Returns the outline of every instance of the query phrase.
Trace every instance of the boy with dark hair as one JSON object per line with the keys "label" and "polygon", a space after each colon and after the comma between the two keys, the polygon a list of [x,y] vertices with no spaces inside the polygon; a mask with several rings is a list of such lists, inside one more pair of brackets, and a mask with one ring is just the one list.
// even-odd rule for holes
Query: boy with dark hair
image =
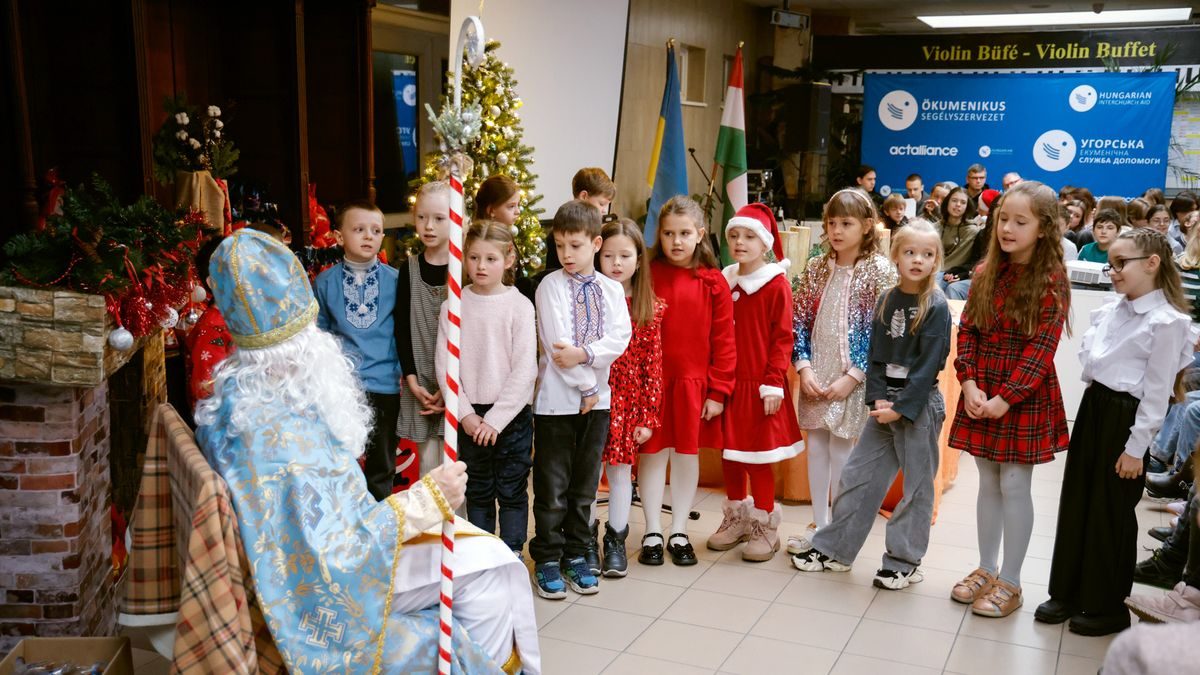
{"label": "boy with dark hair", "polygon": [[869,165],[863,164],[858,167],[855,177],[856,186],[871,197],[877,209],[881,206],[882,202],[881,196],[875,192],[875,188],[877,177],[875,169]]}
{"label": "boy with dark hair", "polygon": [[916,173],[912,173],[906,179],[905,185],[907,197],[914,200],[919,205],[926,200],[928,197],[924,191],[923,180],[921,176]]}
{"label": "boy with dark hair", "polygon": [[535,416],[535,449],[533,475],[535,535],[528,548],[534,561],[538,595],[550,599],[566,598],[566,584],[579,594],[594,594],[599,585],[584,556],[591,538],[590,511],[600,477],[602,453],[609,429],[610,392],[608,382],[610,365],[627,347],[632,331],[622,285],[595,272],[594,257],[601,246],[601,215],[597,208],[581,200],[572,200],[559,208],[553,220],[553,239],[562,268],[547,274],[536,290],[538,335],[542,350],[533,408]]}

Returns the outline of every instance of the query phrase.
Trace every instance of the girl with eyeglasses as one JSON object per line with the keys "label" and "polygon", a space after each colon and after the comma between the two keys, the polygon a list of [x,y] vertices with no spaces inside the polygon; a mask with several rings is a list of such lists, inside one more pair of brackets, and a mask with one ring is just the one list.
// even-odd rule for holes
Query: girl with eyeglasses
{"label": "girl with eyeglasses", "polygon": [[1132,588],[1138,536],[1135,509],[1142,495],[1147,450],[1167,411],[1177,373],[1192,362],[1193,348],[1200,331],[1193,326],[1166,234],[1147,229],[1135,229],[1120,235],[1108,249],[1109,264],[1105,267],[1120,298],[1094,312],[1079,354],[1083,369],[1082,379],[1088,383],[1075,422],[1064,474],[1049,585],[1050,599],[1039,606],[1034,618],[1047,624],[1070,620],[1069,630],[1082,635],[1107,635],[1129,628],[1130,618],[1124,603]]}

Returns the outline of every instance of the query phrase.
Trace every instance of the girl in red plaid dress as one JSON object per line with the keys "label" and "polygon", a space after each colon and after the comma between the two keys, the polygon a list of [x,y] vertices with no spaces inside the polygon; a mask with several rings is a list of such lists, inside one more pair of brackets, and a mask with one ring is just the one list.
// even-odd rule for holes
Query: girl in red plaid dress
{"label": "girl in red plaid dress", "polygon": [[[1031,538],[1034,514],[1030,490],[1033,465],[1052,461],[1055,453],[1067,450],[1068,436],[1065,413],[1053,359],[1068,315],[1070,300],[1059,230],[1059,207],[1054,190],[1033,180],[1017,184],[1002,197],[987,254],[976,272],[961,320],[955,366],[963,389],[951,432],[950,445],[975,455],[980,477],[977,518],[980,565],[952,589],[952,599],[972,606],[974,614],[990,617],[1006,617],[1021,606],[1020,570]],[[1004,546],[1003,567],[997,564],[1002,539]]]}
{"label": "girl in red plaid dress", "polygon": [[630,219],[623,218],[605,224],[601,234],[603,241],[599,256],[601,273],[623,285],[633,330],[627,350],[611,365],[609,380],[611,392],[610,429],[602,458],[609,487],[608,521],[605,526],[602,572],[605,577],[625,577],[627,568],[625,544],[632,501],[632,467],[640,446],[648,440],[659,426],[659,410],[662,393],[662,355],[661,324],[666,305],[653,291],[646,263],[646,251],[640,228]]}

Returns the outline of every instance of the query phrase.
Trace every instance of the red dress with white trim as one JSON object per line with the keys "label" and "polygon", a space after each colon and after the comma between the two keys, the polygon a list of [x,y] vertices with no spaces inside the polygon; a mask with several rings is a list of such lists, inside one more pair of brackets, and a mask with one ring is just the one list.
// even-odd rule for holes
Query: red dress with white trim
{"label": "red dress with white trim", "polygon": [[[794,457],[805,449],[797,420],[795,403],[786,382],[786,373],[790,365],[793,342],[792,315],[792,293],[784,269],[775,263],[768,264],[749,275],[738,277],[738,265],[731,265],[724,270],[733,302],[735,344],[737,349],[735,384],[723,415],[724,459],[749,464],[770,464]],[[763,397],[771,394],[784,396],[779,411],[769,417],[764,410]]]}

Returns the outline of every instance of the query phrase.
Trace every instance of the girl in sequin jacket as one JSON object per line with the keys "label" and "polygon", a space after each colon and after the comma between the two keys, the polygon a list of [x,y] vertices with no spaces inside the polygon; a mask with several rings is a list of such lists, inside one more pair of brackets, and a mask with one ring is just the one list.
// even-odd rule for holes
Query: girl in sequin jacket
{"label": "girl in sequin jacket", "polygon": [[[625,544],[632,501],[632,467],[640,448],[660,425],[660,406],[662,395],[662,344],[661,327],[666,305],[653,291],[641,229],[633,220],[622,218],[605,224],[602,230],[603,244],[600,251],[598,268],[606,276],[621,283],[625,291],[633,332],[627,350],[612,364],[609,380],[611,392],[610,428],[602,459],[609,488],[608,521],[605,526],[602,572],[607,577],[625,577],[627,565]],[[592,528],[598,528],[598,523],[593,521]]]}
{"label": "girl in sequin jacket", "polygon": [[794,555],[811,549],[811,536],[830,521],[830,501],[835,498],[841,471],[868,417],[864,391],[873,311],[880,293],[898,283],[895,266],[882,254],[876,229],[877,213],[870,197],[857,189],[844,189],[834,194],[824,208],[825,254],[810,261],[801,277],[794,299],[794,345],[792,359],[800,378],[799,423],[807,431],[808,473],[814,520],[803,537],[789,537],[788,550]]}

